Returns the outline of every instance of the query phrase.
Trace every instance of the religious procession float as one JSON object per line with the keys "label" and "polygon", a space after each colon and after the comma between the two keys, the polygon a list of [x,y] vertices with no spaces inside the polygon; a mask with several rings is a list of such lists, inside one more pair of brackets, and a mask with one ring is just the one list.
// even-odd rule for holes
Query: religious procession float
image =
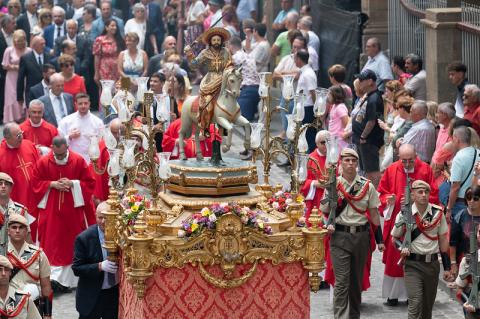
{"label": "religious procession float", "polygon": [[[108,174],[110,189],[108,203],[111,209],[106,213],[105,246],[110,260],[119,262],[122,272],[120,284],[120,318],[304,318],[310,315],[310,291],[317,291],[322,279],[319,274],[324,270],[324,239],[327,232],[319,225],[324,221],[321,213],[315,208],[307,221],[304,217],[305,205],[299,190],[306,178],[308,157],[305,133],[308,126],[319,125],[319,119],[325,112],[326,90],[318,90],[315,108],[317,123],[302,126],[304,95],[294,95],[293,76],[285,76],[282,87],[282,95],[287,101],[295,99],[295,111],[289,118],[287,134],[290,143],[285,144],[282,139],[270,136],[270,123],[273,113],[280,111],[280,107],[272,107],[270,89],[272,82],[271,73],[262,73],[259,92],[265,118],[265,123],[250,123],[241,116],[236,100],[240,90],[241,72],[224,61],[217,61],[217,54],[208,65],[209,70],[220,74],[219,79],[209,79],[208,83],[217,82],[219,92],[213,102],[211,88],[200,85],[200,97],[189,97],[183,104],[179,149],[180,159],[170,161],[170,153],[156,153],[155,134],[163,130],[153,125],[154,117],[167,127],[172,105],[167,94],[154,95],[146,90],[146,81],[140,81],[136,98],[128,93],[129,79],[122,79],[122,95],[112,103],[111,83],[104,81],[101,102],[105,108],[113,104],[119,118],[125,126],[125,133],[118,142],[107,129],[104,138],[109,156],[108,162],[99,164],[100,152],[97,139],[93,137],[89,152],[97,174]],[[184,159],[182,137],[189,137],[194,125],[197,144],[201,125],[197,119],[202,117],[202,108],[195,109],[196,104],[202,104],[202,99],[209,101],[203,110],[211,111],[209,120],[225,130],[223,151],[230,149],[233,124],[246,127],[245,146],[254,152],[252,163],[223,156],[219,141],[214,141],[212,158],[203,158],[198,146],[196,158]],[[290,190],[285,190],[280,186],[269,184],[270,167],[280,154],[288,159],[292,168]],[[332,169],[324,173],[328,185],[338,156],[335,143],[330,142],[328,154]],[[141,122],[131,106],[139,102],[140,108]],[[262,183],[258,185],[258,173],[261,169],[263,173]]]}

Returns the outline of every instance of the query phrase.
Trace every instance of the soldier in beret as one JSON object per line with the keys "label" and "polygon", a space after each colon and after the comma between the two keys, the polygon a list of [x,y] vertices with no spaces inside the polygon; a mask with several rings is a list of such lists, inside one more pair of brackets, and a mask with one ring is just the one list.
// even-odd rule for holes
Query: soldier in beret
{"label": "soldier in beret", "polygon": [[[414,225],[411,234],[411,243],[410,248],[401,248],[401,260],[405,260],[404,265],[405,283],[408,299],[408,318],[421,318],[425,319],[432,318],[432,311],[436,296],[439,277],[439,251],[442,258],[445,279],[449,277],[450,266],[448,234],[448,228],[445,216],[441,207],[429,203],[429,197],[431,189],[430,185],[422,180],[417,180],[412,183],[412,203],[411,211]],[[393,241],[398,247],[405,232],[406,219],[402,210],[397,216],[394,227],[391,233]]]}

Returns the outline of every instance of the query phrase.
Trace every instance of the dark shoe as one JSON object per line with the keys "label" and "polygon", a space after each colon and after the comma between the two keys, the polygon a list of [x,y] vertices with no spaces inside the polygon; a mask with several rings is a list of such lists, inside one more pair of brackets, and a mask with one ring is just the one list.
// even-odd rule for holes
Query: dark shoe
{"label": "dark shoe", "polygon": [[290,161],[287,160],[283,162],[277,164],[278,167],[287,167],[291,165]]}
{"label": "dark shoe", "polygon": [[71,289],[62,285],[58,282],[54,280],[51,280],[51,285],[52,289],[55,294],[61,294],[70,293],[71,291]]}
{"label": "dark shoe", "polygon": [[249,154],[249,152],[246,148],[244,151],[240,152],[239,151],[239,155],[241,155],[245,156]]}
{"label": "dark shoe", "polygon": [[398,299],[387,299],[386,303],[384,304],[391,307],[399,306],[398,305]]}
{"label": "dark shoe", "polygon": [[242,160],[251,160],[253,155],[253,152],[248,151],[247,150],[245,155],[241,155],[240,158]]}
{"label": "dark shoe", "polygon": [[321,281],[319,288],[320,290],[329,289],[330,287],[330,285],[325,281]]}

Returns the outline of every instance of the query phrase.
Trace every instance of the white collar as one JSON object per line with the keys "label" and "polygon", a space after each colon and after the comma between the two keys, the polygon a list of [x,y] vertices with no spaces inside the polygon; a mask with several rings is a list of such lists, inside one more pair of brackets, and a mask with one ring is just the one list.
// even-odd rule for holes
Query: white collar
{"label": "white collar", "polygon": [[62,98],[62,94],[61,94],[58,96],[57,96],[54,94],[53,93],[51,89],[49,89],[49,93],[51,100],[52,100],[58,97],[61,98]]}
{"label": "white collar", "polygon": [[38,127],[42,126],[43,122],[43,120],[42,118],[39,124],[34,124],[31,120],[30,118],[29,120],[32,127]]}
{"label": "white collar", "polygon": [[55,156],[56,155],[52,155],[54,156],[54,159],[57,165],[61,165],[63,166],[67,164],[69,156],[69,150],[67,150],[67,154],[64,159],[60,160],[57,160]]}

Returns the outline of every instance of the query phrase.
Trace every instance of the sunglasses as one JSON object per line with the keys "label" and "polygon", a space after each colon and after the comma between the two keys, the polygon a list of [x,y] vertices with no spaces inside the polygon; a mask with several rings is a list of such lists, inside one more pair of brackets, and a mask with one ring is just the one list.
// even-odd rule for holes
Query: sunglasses
{"label": "sunglasses", "polygon": [[480,196],[476,195],[475,194],[474,196],[472,191],[468,191],[465,195],[465,199],[468,201],[478,201],[480,200]]}
{"label": "sunglasses", "polygon": [[9,5],[8,8],[10,9],[15,8],[19,8],[22,6],[16,5]]}
{"label": "sunglasses", "polygon": [[73,66],[73,63],[63,63],[65,64],[60,64],[60,67],[69,67]]}

